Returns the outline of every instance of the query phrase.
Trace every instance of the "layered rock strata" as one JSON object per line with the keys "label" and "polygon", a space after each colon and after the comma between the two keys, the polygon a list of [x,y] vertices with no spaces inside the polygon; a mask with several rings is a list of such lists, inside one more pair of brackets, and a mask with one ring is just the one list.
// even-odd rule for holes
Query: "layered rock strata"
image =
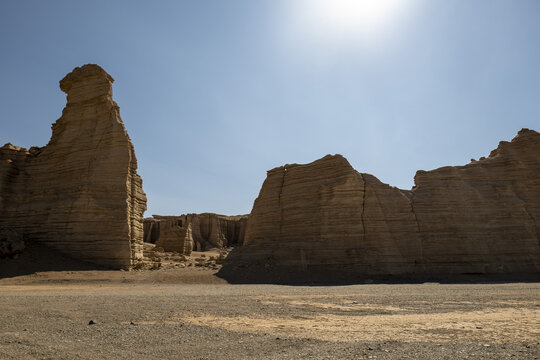
{"label": "layered rock strata", "polygon": [[137,165],[134,149],[120,116],[118,104],[112,100],[112,88],[113,78],[97,65],[88,64],[75,69],[60,81],[60,89],[67,93],[67,104],[61,116],[52,126],[52,137],[46,146],[26,149],[7,144],[0,149],[0,229],[9,227],[18,230],[27,240],[42,242],[59,250],[84,260],[117,268],[130,267],[142,258],[143,230],[143,214],[146,208],[146,197],[142,189],[142,180],[136,171]]}
{"label": "layered rock strata", "polygon": [[373,176],[355,171],[342,155],[328,156],[307,165],[287,165],[270,170],[252,210],[246,232],[245,246],[238,254],[239,259],[278,266],[305,269],[324,268],[353,271],[364,274],[431,274],[540,272],[540,134],[523,128],[511,142],[503,142],[487,157],[464,166],[450,166],[430,171],[418,171],[415,177],[415,185],[412,190],[403,190],[384,184]]}
{"label": "layered rock strata", "polygon": [[172,251],[188,255],[193,251],[204,251],[213,248],[222,248],[239,245],[243,244],[248,219],[248,215],[228,216],[210,213],[204,213],[202,214],[190,214],[178,216],[163,216],[155,215],[151,218],[144,219],[144,236],[145,242],[153,243],[167,251]]}

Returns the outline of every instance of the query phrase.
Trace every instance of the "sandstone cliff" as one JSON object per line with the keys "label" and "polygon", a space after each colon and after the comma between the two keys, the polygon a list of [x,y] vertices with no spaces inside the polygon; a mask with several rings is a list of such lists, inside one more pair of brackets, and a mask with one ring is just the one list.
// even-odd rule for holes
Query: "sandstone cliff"
{"label": "sandstone cliff", "polygon": [[167,251],[173,251],[188,255],[193,251],[203,251],[213,248],[222,248],[239,245],[243,244],[248,217],[247,215],[232,216],[228,216],[210,213],[205,213],[201,214],[190,214],[178,216],[163,216],[155,215],[151,218],[144,219],[144,236],[145,242],[153,243]]}
{"label": "sandstone cliff", "polygon": [[418,171],[415,177],[415,187],[411,190],[403,190],[384,184],[372,175],[357,173],[341,155],[327,156],[308,165],[288,165],[270,170],[252,210],[246,232],[245,246],[236,256],[245,261],[254,261],[264,265],[309,269],[324,268],[353,271],[364,274],[420,274],[540,272],[540,133],[524,129],[510,142],[503,142],[487,157],[464,166],[445,167],[431,171]]}
{"label": "sandstone cliff", "polygon": [[60,81],[60,89],[67,93],[67,104],[61,116],[52,127],[52,136],[46,147],[26,149],[7,144],[0,149],[0,229],[10,227],[22,233],[25,239],[41,242],[74,256],[92,262],[119,268],[129,267],[142,257],[143,229],[142,217],[146,207],[146,197],[142,189],[142,181],[136,171],[137,163],[133,147],[120,116],[118,105],[112,100],[112,78],[100,66],[88,64],[77,68]]}

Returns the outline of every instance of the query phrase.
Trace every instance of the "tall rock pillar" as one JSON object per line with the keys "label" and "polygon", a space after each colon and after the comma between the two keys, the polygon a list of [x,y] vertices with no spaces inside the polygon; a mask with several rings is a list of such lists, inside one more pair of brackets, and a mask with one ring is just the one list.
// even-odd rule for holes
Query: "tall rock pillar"
{"label": "tall rock pillar", "polygon": [[67,104],[61,116],[52,127],[52,136],[46,147],[27,150],[11,146],[0,149],[0,175],[5,174],[0,180],[0,188],[3,192],[0,204],[0,227],[11,227],[20,231],[29,240],[43,242],[59,250],[84,260],[117,268],[130,267],[142,257],[143,214],[146,209],[146,197],[142,189],[142,180],[136,171],[137,165],[134,149],[121,119],[118,105],[112,100],[112,88],[113,78],[97,65],[89,64],[75,69],[60,81],[60,89],[67,93]]}

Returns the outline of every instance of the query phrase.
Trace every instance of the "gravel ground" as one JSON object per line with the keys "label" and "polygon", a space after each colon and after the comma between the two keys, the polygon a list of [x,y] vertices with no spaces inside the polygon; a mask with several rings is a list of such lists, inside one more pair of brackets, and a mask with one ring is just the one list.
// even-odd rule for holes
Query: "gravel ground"
{"label": "gravel ground", "polygon": [[[102,271],[40,274],[0,280],[0,359],[267,359],[538,359],[540,355],[540,283],[485,284],[375,284],[339,286],[229,285],[214,279],[213,273],[193,272],[151,272],[132,273]],[[197,273],[199,284],[181,284],[183,276],[191,282]]]}

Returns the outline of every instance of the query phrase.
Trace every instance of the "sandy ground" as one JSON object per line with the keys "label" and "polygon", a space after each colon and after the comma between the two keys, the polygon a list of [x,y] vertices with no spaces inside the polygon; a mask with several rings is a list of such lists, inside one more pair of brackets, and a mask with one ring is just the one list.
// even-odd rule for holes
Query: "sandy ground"
{"label": "sandy ground", "polygon": [[[133,272],[109,271],[66,271],[41,273],[0,280],[0,359],[232,359],[284,359],[288,358],[339,359],[505,359],[538,359],[540,355],[540,283],[485,284],[373,284],[337,286],[231,285],[214,276],[215,272],[196,269],[180,269]],[[91,319],[97,324],[88,325]]]}

